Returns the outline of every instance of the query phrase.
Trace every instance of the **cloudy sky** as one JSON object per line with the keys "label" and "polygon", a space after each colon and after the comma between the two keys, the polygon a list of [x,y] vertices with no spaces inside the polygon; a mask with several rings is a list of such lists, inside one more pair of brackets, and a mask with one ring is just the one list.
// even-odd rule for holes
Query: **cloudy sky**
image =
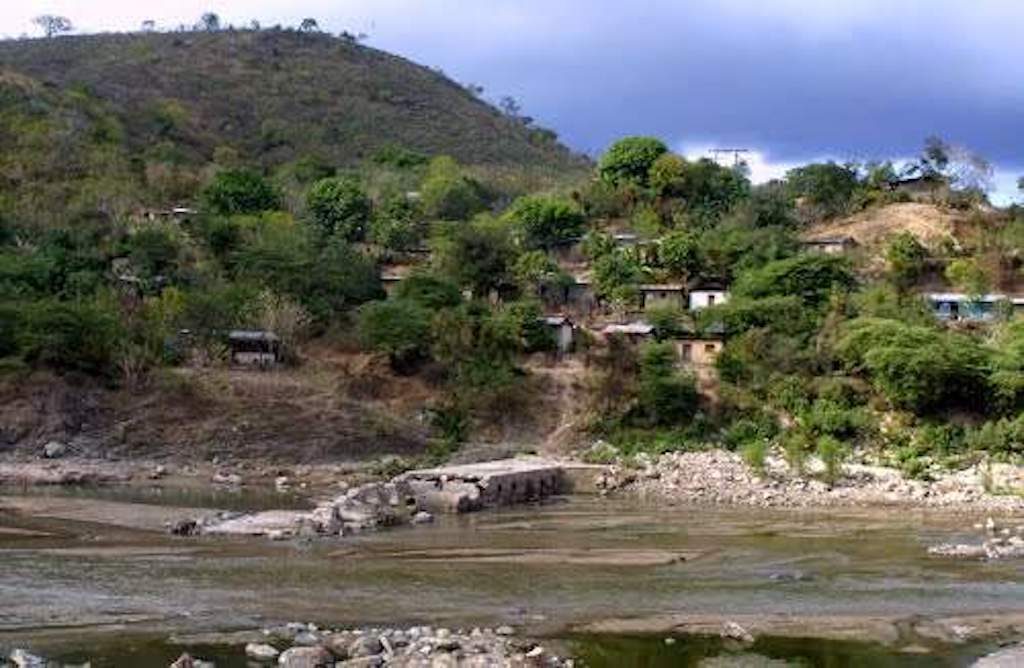
{"label": "cloudy sky", "polygon": [[149,18],[165,29],[192,22],[208,9],[233,23],[295,24],[309,15],[325,29],[368,33],[369,44],[442,69],[457,81],[482,85],[489,99],[512,94],[541,124],[554,128],[571,147],[594,154],[623,134],[654,134],[689,155],[717,146],[750,148],[755,178],[779,175],[788,165],[824,158],[863,160],[914,155],[926,136],[935,134],[978,151],[995,163],[998,200],[1014,197],[1016,176],[1024,173],[1024,60],[1018,43],[1024,31],[1024,3],[1020,0],[671,0],[247,0],[179,0],[147,3],[136,0],[24,0],[0,5],[0,32],[10,36],[33,32],[31,17],[44,12],[69,16],[79,31],[130,30]]}

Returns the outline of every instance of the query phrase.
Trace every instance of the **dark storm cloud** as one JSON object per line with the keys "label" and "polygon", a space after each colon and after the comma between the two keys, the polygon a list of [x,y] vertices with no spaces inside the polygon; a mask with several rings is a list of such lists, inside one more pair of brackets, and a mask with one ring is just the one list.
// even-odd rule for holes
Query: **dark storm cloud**
{"label": "dark storm cloud", "polygon": [[527,0],[516,3],[496,1],[487,3],[439,2],[419,4],[423,17],[378,12],[373,42],[438,66],[463,81],[485,84],[488,95],[513,94],[542,122],[557,129],[571,145],[595,151],[625,133],[654,133],[677,145],[719,143],[751,146],[766,152],[774,161],[795,161],[828,155],[844,159],[913,155],[927,135],[938,134],[971,147],[1004,165],[1020,165],[1024,132],[1024,63],[1017,40],[1024,31],[1024,2],[879,2],[785,1],[608,2],[574,0],[542,2]]}

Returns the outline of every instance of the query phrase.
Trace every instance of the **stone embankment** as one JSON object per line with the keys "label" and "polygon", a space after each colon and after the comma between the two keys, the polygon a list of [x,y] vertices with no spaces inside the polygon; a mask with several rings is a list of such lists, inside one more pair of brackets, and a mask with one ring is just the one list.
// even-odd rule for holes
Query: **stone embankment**
{"label": "stone embankment", "polygon": [[960,512],[1024,513],[1024,469],[1007,465],[994,465],[995,488],[1008,491],[997,495],[985,490],[985,472],[977,467],[954,473],[944,473],[929,481],[907,479],[896,468],[846,463],[839,478],[832,486],[822,481],[822,463],[810,461],[805,476],[795,476],[780,457],[769,457],[763,473],[756,472],[735,453],[718,450],[666,454],[659,457],[638,458],[634,466],[612,465],[596,482],[603,493],[621,492],[676,503],[745,506],[769,508],[855,507],[882,507],[891,506],[941,509]]}

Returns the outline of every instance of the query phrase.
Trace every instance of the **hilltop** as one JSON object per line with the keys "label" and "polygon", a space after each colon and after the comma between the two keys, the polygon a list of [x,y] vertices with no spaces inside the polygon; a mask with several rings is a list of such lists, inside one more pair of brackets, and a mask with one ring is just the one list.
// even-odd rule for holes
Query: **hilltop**
{"label": "hilltop", "polygon": [[[534,184],[584,171],[587,162],[560,144],[554,133],[506,115],[439,72],[373,48],[325,34],[276,29],[257,31],[103,34],[0,42],[0,132],[7,154],[0,161],[0,184],[30,190],[30,199],[46,202],[69,190],[80,196],[83,189],[69,182],[92,179],[106,199],[119,191],[136,206],[187,198],[208,177],[210,165],[245,164],[272,171],[296,162],[344,169],[371,160],[385,150],[415,156],[447,155],[484,174],[515,175]],[[146,183],[147,193],[125,183]],[[24,190],[13,198],[25,202]]]}

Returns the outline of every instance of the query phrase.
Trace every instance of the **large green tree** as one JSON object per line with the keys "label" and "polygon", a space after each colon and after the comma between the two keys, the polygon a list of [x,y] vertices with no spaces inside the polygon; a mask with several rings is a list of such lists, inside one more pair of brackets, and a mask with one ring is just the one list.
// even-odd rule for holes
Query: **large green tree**
{"label": "large green tree", "polygon": [[364,237],[371,213],[371,201],[356,177],[346,176],[327,178],[316,182],[311,188],[307,196],[307,206],[313,223],[324,236],[339,236],[348,241],[358,241]]}
{"label": "large green tree", "polygon": [[659,157],[668,152],[668,148],[661,140],[651,137],[625,137],[614,143],[601,157],[598,164],[598,174],[604,179],[614,184],[630,183],[646,187],[649,182],[649,177],[652,167]]}

